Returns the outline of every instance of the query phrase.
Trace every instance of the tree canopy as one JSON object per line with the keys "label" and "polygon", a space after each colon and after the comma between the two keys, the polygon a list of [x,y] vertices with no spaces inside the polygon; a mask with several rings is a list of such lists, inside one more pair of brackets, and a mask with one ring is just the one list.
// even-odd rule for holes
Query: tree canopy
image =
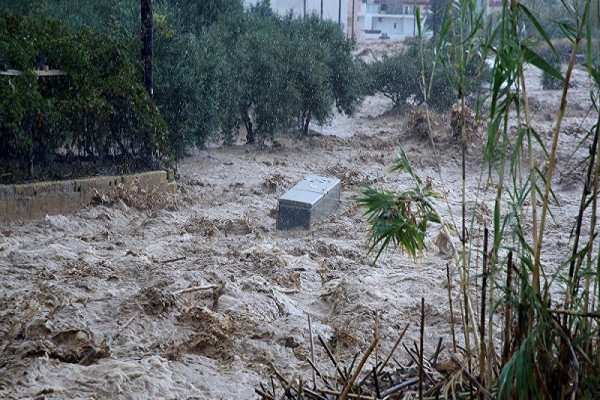
{"label": "tree canopy", "polygon": [[[204,2],[189,0],[155,0],[153,4],[154,34],[154,102],[167,124],[171,147],[179,158],[191,147],[204,145],[210,140],[228,143],[246,129],[248,142],[265,141],[277,132],[294,129],[306,135],[311,122],[324,123],[331,118],[336,108],[341,112],[352,113],[360,100],[356,77],[358,69],[351,56],[353,43],[346,39],[338,24],[314,17],[300,19],[274,14],[268,1],[261,1],[245,10],[241,0],[219,0]],[[0,9],[16,15],[29,15],[30,20],[55,19],[64,21],[60,28],[64,31],[71,30],[74,42],[85,36],[79,33],[93,29],[105,39],[103,49],[112,44],[119,47],[117,60],[127,60],[141,75],[139,32],[140,3],[123,0],[91,0],[86,2],[49,0],[25,3],[0,0]],[[81,58],[88,61],[91,55],[82,50]],[[74,48],[83,46],[78,42]]]}

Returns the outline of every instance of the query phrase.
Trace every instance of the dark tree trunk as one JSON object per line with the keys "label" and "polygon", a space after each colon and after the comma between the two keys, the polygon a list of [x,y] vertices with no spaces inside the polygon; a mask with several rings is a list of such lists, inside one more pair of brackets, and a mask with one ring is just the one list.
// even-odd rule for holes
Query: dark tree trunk
{"label": "dark tree trunk", "polygon": [[256,141],[255,135],[253,129],[253,125],[250,118],[248,114],[248,109],[247,108],[241,110],[241,116],[245,126],[246,130],[246,136],[247,144],[254,144]]}
{"label": "dark tree trunk", "polygon": [[432,30],[435,38],[440,33],[446,11],[448,5],[447,0],[433,0],[430,2],[431,12],[432,13],[431,17]]}
{"label": "dark tree trunk", "polygon": [[248,145],[249,144],[253,144],[257,141],[256,140],[255,134],[253,130],[253,126],[251,121],[248,121],[247,125],[246,123],[247,133],[246,137]]}
{"label": "dark tree trunk", "polygon": [[306,117],[303,124],[303,134],[306,135],[308,134],[309,125],[310,123],[311,117],[310,113],[307,113]]}

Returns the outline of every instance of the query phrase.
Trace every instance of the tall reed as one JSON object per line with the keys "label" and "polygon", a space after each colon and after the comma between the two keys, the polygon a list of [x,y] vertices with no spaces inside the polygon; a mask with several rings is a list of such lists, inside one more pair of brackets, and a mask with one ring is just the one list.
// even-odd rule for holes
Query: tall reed
{"label": "tall reed", "polygon": [[[452,66],[455,72],[457,102],[461,111],[461,164],[462,182],[460,228],[452,243],[460,241],[460,252],[455,253],[455,270],[459,273],[464,326],[464,340],[469,368],[472,360],[479,358],[479,380],[499,398],[599,398],[600,394],[600,260],[598,253],[597,213],[600,172],[600,158],[598,88],[600,84],[600,74],[593,62],[598,21],[597,5],[588,0],[562,1],[563,15],[567,17],[558,25],[573,47],[564,74],[538,53],[538,46],[543,43],[559,58],[545,26],[536,18],[536,10],[517,0],[504,0],[497,18],[490,18],[485,7],[475,0],[449,1],[445,21],[438,37],[425,39],[419,31],[420,40],[435,40],[440,66]],[[573,216],[573,225],[561,227],[562,232],[571,232],[572,249],[564,254],[563,262],[557,265],[546,254],[551,246],[547,241],[548,221],[557,202],[555,194],[557,154],[568,104],[567,100],[578,54],[585,54],[587,61],[585,67],[594,86],[590,93],[596,118],[587,135],[591,142],[578,213]],[[479,171],[467,171],[465,150],[469,144],[466,113],[468,80],[467,67],[477,61],[482,65],[487,57],[493,60],[493,80],[489,94],[478,103],[478,117],[486,123],[487,138],[483,151],[484,165]],[[534,67],[564,83],[550,138],[536,131],[532,118],[526,71]],[[386,238],[386,233],[375,229],[384,220],[390,225],[390,215],[380,211],[407,197],[406,191],[387,192],[385,197],[374,195],[382,192],[368,188],[361,201],[374,228],[373,248],[378,247],[378,256],[389,243],[399,246],[411,240],[405,237]],[[484,250],[477,250],[474,235],[467,235],[475,226],[475,214],[467,215],[466,176],[474,173],[481,177],[476,202],[493,198],[493,216],[490,231],[490,243],[484,243]],[[447,233],[454,220],[448,205],[446,217],[439,212],[435,203],[444,200],[426,191],[426,196],[411,197],[431,218],[413,228],[423,247],[427,223],[440,223]],[[481,258],[475,254],[483,255],[484,294],[472,301]],[[421,72],[421,84],[426,100],[431,94],[431,78]],[[402,164],[419,185],[420,181],[404,154]],[[494,328],[502,325],[503,334],[498,334]]]}

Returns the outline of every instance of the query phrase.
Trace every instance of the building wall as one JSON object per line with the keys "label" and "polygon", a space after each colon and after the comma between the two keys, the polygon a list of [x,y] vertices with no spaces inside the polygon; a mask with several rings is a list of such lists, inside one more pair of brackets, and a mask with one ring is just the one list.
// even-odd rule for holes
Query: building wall
{"label": "building wall", "polygon": [[[416,34],[416,21],[414,13],[415,3],[417,7],[421,7],[421,23],[424,25],[426,17],[426,9],[428,6],[428,0],[413,0],[413,4],[409,4],[398,1],[393,3],[389,2],[386,5],[385,12],[382,8],[383,2],[375,0],[369,0],[365,5],[363,2],[360,13],[357,16],[356,24],[360,26],[361,32],[360,36],[368,38],[378,37],[382,33],[386,33],[391,37],[402,38],[408,36],[412,36]],[[397,11],[393,15],[390,11]]]}
{"label": "building wall", "polygon": [[410,36],[415,34],[415,19],[413,15],[380,15],[372,15],[372,30],[378,30],[389,35],[400,36]]}

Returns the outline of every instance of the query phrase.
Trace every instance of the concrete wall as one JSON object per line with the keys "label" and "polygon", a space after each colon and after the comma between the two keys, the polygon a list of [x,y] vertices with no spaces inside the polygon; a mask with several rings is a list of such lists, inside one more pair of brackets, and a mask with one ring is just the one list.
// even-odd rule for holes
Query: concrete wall
{"label": "concrete wall", "polygon": [[89,204],[94,196],[112,191],[120,183],[127,185],[136,180],[144,188],[164,186],[168,190],[168,175],[166,171],[152,171],[138,174],[119,176],[105,176],[63,181],[51,181],[14,185],[0,185],[0,221],[23,219],[34,219],[41,218],[48,214],[69,214]]}

